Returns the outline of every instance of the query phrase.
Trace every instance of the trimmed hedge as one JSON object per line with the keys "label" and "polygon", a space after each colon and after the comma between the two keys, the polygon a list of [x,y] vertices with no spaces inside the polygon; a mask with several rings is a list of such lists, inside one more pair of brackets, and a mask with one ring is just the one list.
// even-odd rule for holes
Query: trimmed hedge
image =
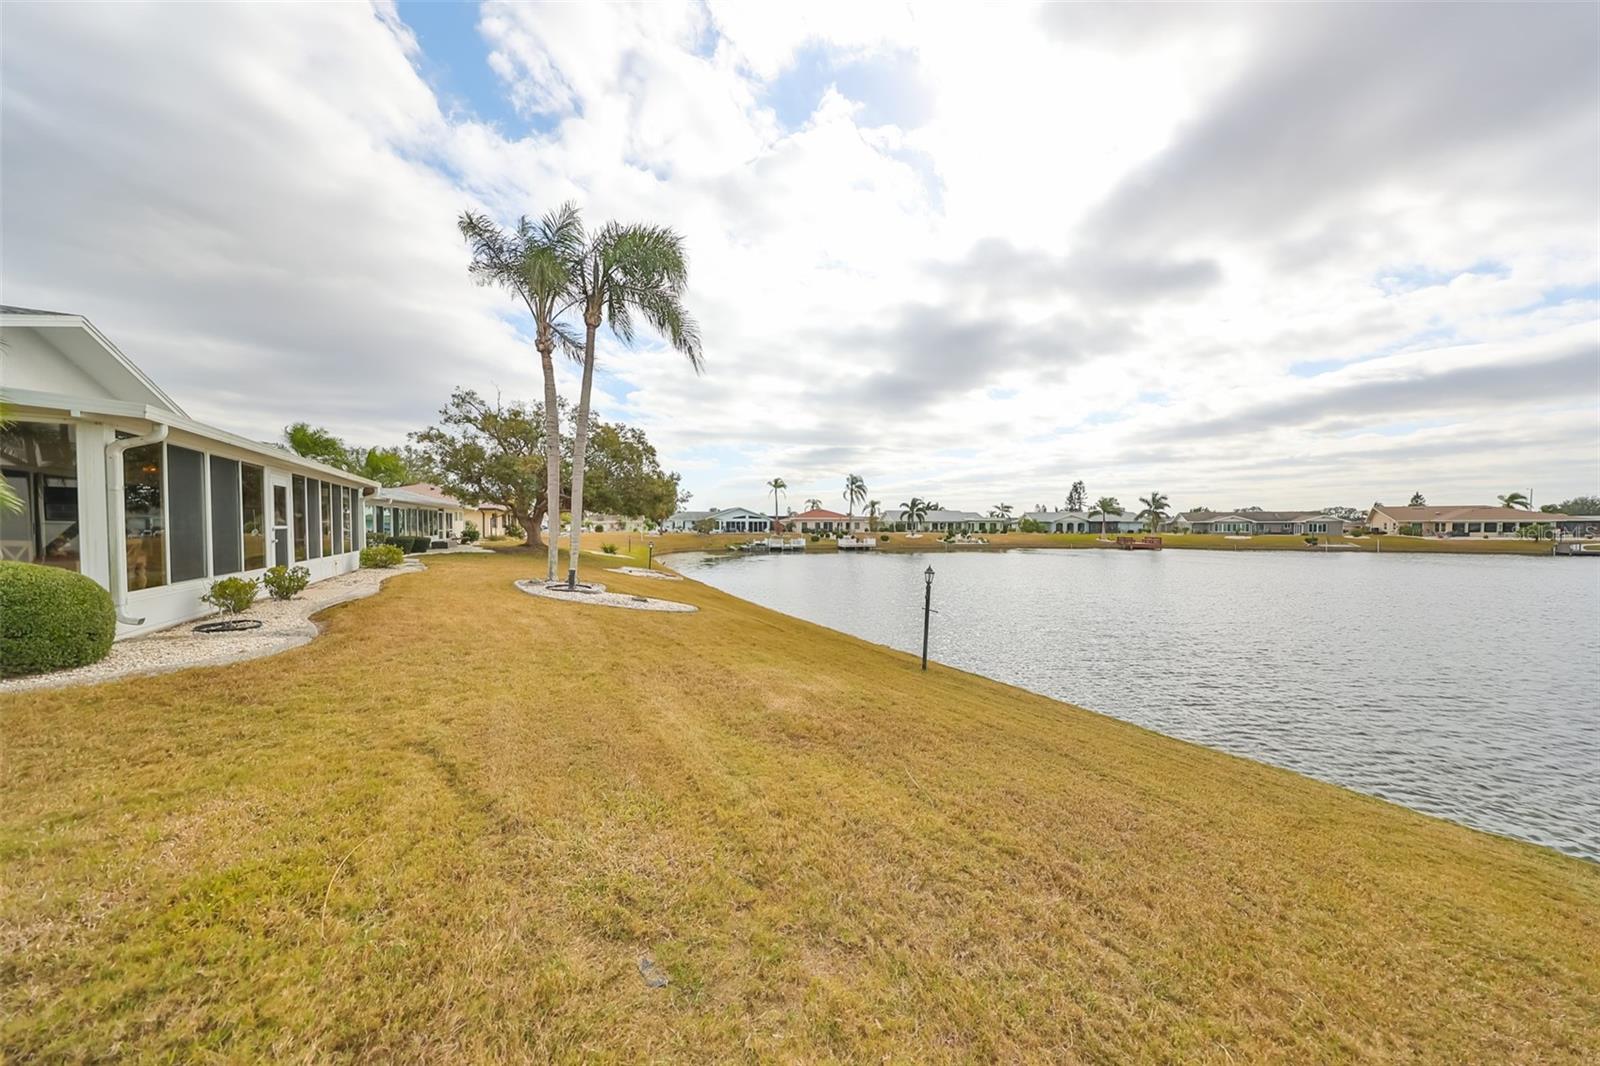
{"label": "trimmed hedge", "polygon": [[0,562],[0,676],[14,677],[72,668],[96,662],[107,656],[116,632],[116,617],[109,594],[93,580],[75,572],[28,563]]}

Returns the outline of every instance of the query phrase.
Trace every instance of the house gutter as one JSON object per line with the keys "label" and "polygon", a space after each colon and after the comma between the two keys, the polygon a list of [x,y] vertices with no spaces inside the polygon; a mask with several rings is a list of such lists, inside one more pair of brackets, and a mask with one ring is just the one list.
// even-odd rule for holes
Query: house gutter
{"label": "house gutter", "polygon": [[126,590],[126,549],[118,547],[125,539],[123,454],[127,449],[164,442],[170,427],[164,423],[157,423],[152,431],[144,435],[116,440],[106,446],[106,494],[108,537],[109,589],[118,622],[132,626],[144,624],[144,617],[133,618],[125,614]]}

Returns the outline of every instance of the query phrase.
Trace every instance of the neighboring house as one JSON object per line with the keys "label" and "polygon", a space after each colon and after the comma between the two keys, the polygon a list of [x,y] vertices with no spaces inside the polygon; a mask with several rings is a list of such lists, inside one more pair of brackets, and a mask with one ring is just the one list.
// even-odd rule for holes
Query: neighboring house
{"label": "neighboring house", "polygon": [[0,469],[25,504],[22,513],[0,515],[0,557],[79,571],[109,590],[117,613],[119,639],[211,614],[212,608],[201,601],[213,579],[233,575],[255,577],[276,564],[306,565],[314,582],[357,569],[363,540],[362,495],[377,488],[377,483],[268,444],[194,421],[85,318],[76,315],[0,306],[0,392],[10,424],[0,433]]}
{"label": "neighboring house", "polygon": [[1218,534],[1240,536],[1274,535],[1343,535],[1352,524],[1338,516],[1316,511],[1276,511],[1254,510],[1227,512],[1196,510],[1179,515],[1182,531],[1200,534]]}
{"label": "neighboring house", "polygon": [[849,515],[825,509],[814,509],[785,516],[779,520],[784,532],[813,533],[856,533],[868,531],[868,518],[864,515]]}
{"label": "neighboring house", "polygon": [[388,535],[427,536],[442,544],[458,539],[465,522],[470,519],[480,524],[481,514],[480,509],[467,506],[435,485],[423,483],[396,487],[381,487],[367,498],[365,520],[367,531]]}
{"label": "neighboring house", "polygon": [[1562,535],[1571,537],[1590,538],[1600,536],[1600,515],[1577,515],[1560,517],[1556,524]]}
{"label": "neighboring house", "polygon": [[608,533],[641,533],[646,531],[646,520],[638,516],[624,516],[608,514],[586,513],[583,520],[584,530]]}
{"label": "neighboring house", "polygon": [[662,526],[663,530],[675,532],[691,532],[696,530],[697,525],[709,519],[713,524],[713,531],[720,533],[740,533],[771,532],[772,519],[760,512],[742,508],[731,508],[714,511],[680,511],[671,516]]}
{"label": "neighboring house", "polygon": [[1374,507],[1368,515],[1368,527],[1384,533],[1442,537],[1461,536],[1516,536],[1520,528],[1527,525],[1548,526],[1568,520],[1570,516],[1547,512],[1536,512],[1513,508],[1471,505]]}
{"label": "neighboring house", "polygon": [[[1002,532],[1008,527],[1008,520],[984,515],[977,512],[946,509],[928,511],[916,523],[916,532],[953,533]],[[907,531],[911,529],[903,510],[897,508],[882,512],[879,519],[879,528],[897,531]]]}

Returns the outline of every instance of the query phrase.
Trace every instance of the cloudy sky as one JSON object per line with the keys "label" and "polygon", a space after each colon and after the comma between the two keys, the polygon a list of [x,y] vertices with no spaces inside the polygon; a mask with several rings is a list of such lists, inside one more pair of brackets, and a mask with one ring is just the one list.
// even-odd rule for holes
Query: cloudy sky
{"label": "cloudy sky", "polygon": [[769,477],[837,506],[846,473],[859,473],[887,506],[917,494],[960,507],[1059,505],[1074,478],[1126,502],[1157,488],[1182,507],[1366,505],[1423,490],[1433,502],[1474,502],[1532,487],[1536,504],[1600,490],[1600,15],[1596,5],[1072,6],[965,9],[889,5],[111,5],[11,3],[0,12],[0,296],[3,302],[86,313],[196,417],[267,438],[303,417],[360,444],[392,443],[427,422],[455,384],[535,398],[539,378],[525,323],[502,294],[472,286],[454,219],[466,207],[509,219],[575,199],[590,217],[665,222],[686,235],[707,372],[654,345],[602,345],[601,414],[643,425],[701,506],[759,503]]}

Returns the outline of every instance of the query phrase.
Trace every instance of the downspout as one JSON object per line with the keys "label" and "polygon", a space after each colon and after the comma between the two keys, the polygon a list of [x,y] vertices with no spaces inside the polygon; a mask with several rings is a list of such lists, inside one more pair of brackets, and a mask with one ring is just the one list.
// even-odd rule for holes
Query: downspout
{"label": "downspout", "polygon": [[143,624],[144,617],[135,618],[127,616],[124,611],[126,596],[126,557],[125,538],[123,454],[127,449],[164,442],[168,434],[169,426],[158,422],[152,431],[144,435],[116,440],[106,446],[106,499],[108,534],[109,589],[118,623],[134,626]]}

